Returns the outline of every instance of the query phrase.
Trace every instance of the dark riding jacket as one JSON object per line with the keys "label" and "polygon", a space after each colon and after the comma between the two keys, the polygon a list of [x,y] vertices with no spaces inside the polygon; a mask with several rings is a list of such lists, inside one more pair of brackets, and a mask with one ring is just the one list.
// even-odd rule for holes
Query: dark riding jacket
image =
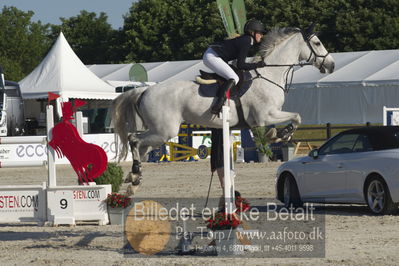
{"label": "dark riding jacket", "polygon": [[257,63],[246,63],[245,61],[250,49],[253,44],[253,38],[249,35],[245,34],[235,38],[225,40],[219,43],[213,44],[210,47],[226,62],[231,61],[237,59],[237,65],[238,69],[249,70],[256,69],[260,65]]}

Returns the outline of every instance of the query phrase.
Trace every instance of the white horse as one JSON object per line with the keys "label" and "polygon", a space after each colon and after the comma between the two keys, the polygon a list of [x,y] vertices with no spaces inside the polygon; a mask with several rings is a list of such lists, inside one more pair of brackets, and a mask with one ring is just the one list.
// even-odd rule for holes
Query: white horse
{"label": "white horse", "polygon": [[[116,132],[119,136],[122,144],[119,159],[124,159],[127,155],[129,142],[133,157],[132,177],[138,183],[137,175],[141,175],[140,168],[140,162],[150,150],[158,147],[178,134],[181,123],[196,124],[213,128],[222,128],[222,119],[210,113],[214,99],[201,96],[199,92],[199,84],[193,81],[170,81],[147,87],[138,88],[124,93],[117,97],[113,103],[113,120]],[[259,54],[254,60],[264,60],[268,66],[250,72],[253,78],[251,87],[241,98],[243,115],[249,128],[284,123],[290,121],[292,125],[288,133],[289,137],[301,122],[300,114],[282,111],[285,95],[285,88],[288,76],[293,66],[304,61],[316,67],[323,73],[329,73],[333,72],[335,64],[333,59],[311,28],[304,31],[297,28],[275,28],[267,34],[260,45]],[[230,125],[235,126],[239,121],[235,103],[231,101]],[[137,123],[145,125],[146,131],[137,132]]]}

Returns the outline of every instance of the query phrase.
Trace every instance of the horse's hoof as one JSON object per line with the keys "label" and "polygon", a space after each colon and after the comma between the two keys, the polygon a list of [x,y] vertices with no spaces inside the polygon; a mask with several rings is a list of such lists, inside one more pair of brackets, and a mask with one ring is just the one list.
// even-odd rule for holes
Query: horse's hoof
{"label": "horse's hoof", "polygon": [[141,177],[137,177],[132,183],[133,186],[137,186],[141,184],[142,178]]}
{"label": "horse's hoof", "polygon": [[132,185],[130,185],[127,187],[126,194],[128,196],[133,196],[135,194],[135,190]]}
{"label": "horse's hoof", "polygon": [[294,125],[290,124],[285,127],[277,131],[277,137],[282,139],[283,140],[287,139],[291,136],[292,136],[295,130],[295,129]]}
{"label": "horse's hoof", "polygon": [[130,172],[126,177],[124,180],[124,183],[132,183],[134,179],[134,174],[133,174]]}
{"label": "horse's hoof", "polygon": [[280,138],[275,138],[273,139],[272,139],[271,143],[274,143],[272,144],[282,142],[282,139]]}
{"label": "horse's hoof", "polygon": [[285,136],[282,140],[282,141],[287,142],[288,142],[292,139],[292,135],[288,135],[290,136]]}
{"label": "horse's hoof", "polygon": [[140,174],[130,173],[130,183],[131,181],[132,185],[137,186],[141,184],[142,179],[142,175]]}
{"label": "horse's hoof", "polygon": [[273,128],[269,129],[265,135],[265,137],[272,140],[272,139],[276,138],[277,134],[277,130],[276,128]]}
{"label": "horse's hoof", "polygon": [[129,173],[124,180],[124,183],[132,183],[133,185],[137,185],[141,183],[142,177],[141,173],[137,174],[130,172]]}
{"label": "horse's hoof", "polygon": [[128,186],[126,191],[126,195],[129,196],[133,196],[135,194],[139,187],[139,185],[132,185],[132,184]]}

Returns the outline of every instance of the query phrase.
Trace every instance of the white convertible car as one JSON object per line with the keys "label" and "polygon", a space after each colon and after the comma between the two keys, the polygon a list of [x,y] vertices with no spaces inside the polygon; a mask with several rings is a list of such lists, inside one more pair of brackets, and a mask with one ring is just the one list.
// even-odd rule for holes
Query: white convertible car
{"label": "white convertible car", "polygon": [[330,139],[318,149],[312,150],[308,156],[294,159],[282,164],[279,168],[277,173],[276,192],[277,198],[287,206],[300,206],[305,202],[367,204],[370,210],[376,214],[389,214],[396,211],[399,203],[399,126],[378,126],[376,127],[366,127],[344,131]]}

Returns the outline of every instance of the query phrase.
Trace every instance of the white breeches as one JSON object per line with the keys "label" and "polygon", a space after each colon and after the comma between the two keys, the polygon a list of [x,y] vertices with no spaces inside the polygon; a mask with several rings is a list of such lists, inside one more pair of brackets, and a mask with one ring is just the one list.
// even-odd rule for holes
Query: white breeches
{"label": "white breeches", "polygon": [[211,48],[208,48],[204,54],[203,57],[203,61],[206,67],[207,67],[213,71],[220,76],[221,76],[227,80],[230,79],[234,79],[236,85],[239,81],[239,77],[238,76],[230,66]]}

